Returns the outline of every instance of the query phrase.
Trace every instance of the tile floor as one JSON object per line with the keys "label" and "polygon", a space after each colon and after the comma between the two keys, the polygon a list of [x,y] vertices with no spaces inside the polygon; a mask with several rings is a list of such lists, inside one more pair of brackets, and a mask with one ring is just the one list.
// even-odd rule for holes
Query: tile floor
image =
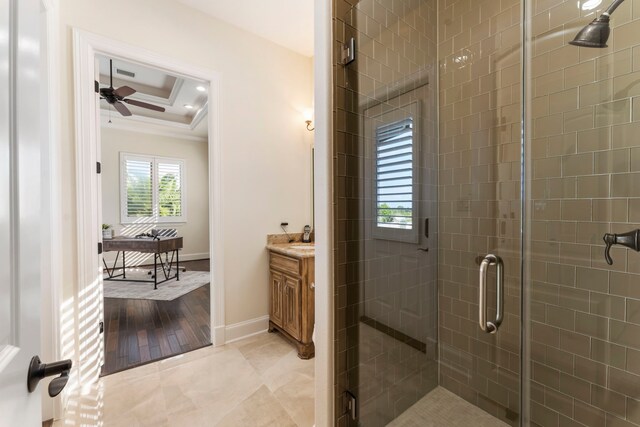
{"label": "tile floor", "polygon": [[314,361],[299,359],[293,347],[277,334],[265,333],[218,348],[209,347],[111,375],[101,379],[89,393],[71,398],[65,419],[54,422],[54,426],[103,426],[107,427],[162,426],[314,426]]}
{"label": "tile floor", "polygon": [[439,386],[425,396],[388,425],[386,427],[467,427],[471,426],[478,427],[509,427],[507,423],[502,422],[481,409],[468,402],[444,388]]}

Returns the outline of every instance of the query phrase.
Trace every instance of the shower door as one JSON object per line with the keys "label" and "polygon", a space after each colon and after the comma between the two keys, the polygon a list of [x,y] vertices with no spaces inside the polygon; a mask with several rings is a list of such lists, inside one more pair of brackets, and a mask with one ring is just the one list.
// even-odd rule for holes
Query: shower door
{"label": "shower door", "polygon": [[[520,315],[520,101],[520,11],[518,3],[429,0],[364,0],[354,3],[336,2],[335,130],[336,310],[336,411],[339,425],[383,426],[388,425],[445,425],[453,421],[473,425],[516,425],[519,419]],[[483,264],[486,291],[482,305],[477,281]],[[464,25],[471,29],[461,40],[459,34]],[[432,424],[423,424],[425,413]],[[486,317],[481,329],[480,312]],[[349,57],[355,46],[355,60]]]}

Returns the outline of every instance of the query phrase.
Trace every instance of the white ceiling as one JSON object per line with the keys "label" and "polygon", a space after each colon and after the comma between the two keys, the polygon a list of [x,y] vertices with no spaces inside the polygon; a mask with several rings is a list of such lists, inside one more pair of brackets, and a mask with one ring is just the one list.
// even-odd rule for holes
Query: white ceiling
{"label": "white ceiling", "polygon": [[[125,124],[130,127],[132,125],[152,128],[156,131],[164,126],[168,131],[202,138],[207,136],[207,122],[206,118],[207,104],[207,92],[198,91],[197,87],[205,87],[201,82],[168,73],[164,71],[140,64],[113,58],[113,86],[117,88],[126,85],[138,91],[127,98],[133,99],[153,104],[165,108],[165,112],[159,112],[126,104],[133,115],[128,117],[123,117],[104,100],[99,101],[104,125],[109,125],[109,118],[113,125],[121,126]],[[98,55],[101,87],[108,87],[110,70],[109,58]],[[135,73],[134,77],[127,76],[117,72],[120,70]],[[189,109],[184,106],[189,105],[194,107]]]}
{"label": "white ceiling", "polygon": [[313,56],[313,31],[314,27],[313,12],[313,0],[214,0],[176,0],[182,3],[199,10],[209,15],[241,28],[308,57]]}

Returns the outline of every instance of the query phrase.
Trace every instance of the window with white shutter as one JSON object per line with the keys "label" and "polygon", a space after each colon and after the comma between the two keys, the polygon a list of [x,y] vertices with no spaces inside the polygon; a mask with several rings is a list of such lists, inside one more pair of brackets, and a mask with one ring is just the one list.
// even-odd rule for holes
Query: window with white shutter
{"label": "window with white shutter", "polygon": [[372,222],[372,234],[374,238],[414,243],[419,242],[418,209],[419,174],[418,163],[419,144],[417,120],[419,116],[419,103],[415,101],[398,107],[387,104],[378,104],[365,111],[365,130],[368,143],[367,155],[370,159],[371,169],[367,169],[370,180],[367,184],[371,190],[371,205],[370,210]]}
{"label": "window with white shutter", "polygon": [[413,118],[408,118],[400,121],[378,127],[376,131],[376,193],[377,227],[411,230],[413,226],[413,177],[414,169],[413,146]]}
{"label": "window with white shutter", "polygon": [[179,159],[163,158],[125,153],[121,153],[121,223],[186,222],[185,191],[184,187],[185,181],[184,161]]}

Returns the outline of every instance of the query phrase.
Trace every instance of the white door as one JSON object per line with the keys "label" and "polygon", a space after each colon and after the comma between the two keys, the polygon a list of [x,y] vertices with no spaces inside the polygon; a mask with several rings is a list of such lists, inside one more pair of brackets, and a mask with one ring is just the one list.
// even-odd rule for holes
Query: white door
{"label": "white door", "polygon": [[27,389],[27,374],[30,361],[40,350],[40,211],[40,170],[41,136],[39,131],[40,97],[39,81],[43,77],[40,68],[39,35],[40,0],[0,0],[0,426],[21,426],[28,427],[41,425],[41,391],[29,393]]}

